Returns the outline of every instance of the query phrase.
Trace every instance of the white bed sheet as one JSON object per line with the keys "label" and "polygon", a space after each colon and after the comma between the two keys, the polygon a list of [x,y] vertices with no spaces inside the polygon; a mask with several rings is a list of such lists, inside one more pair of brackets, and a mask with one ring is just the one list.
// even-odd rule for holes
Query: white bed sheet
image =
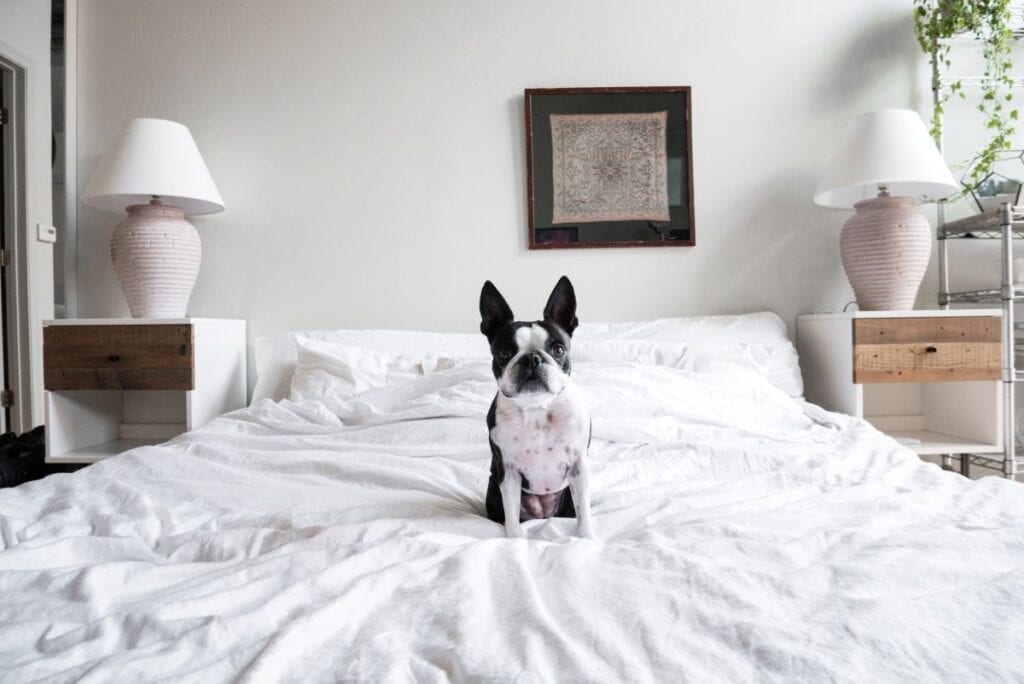
{"label": "white bed sheet", "polygon": [[0,681],[142,681],[162,677],[185,681],[489,680],[493,681],[1020,680],[1024,673],[1024,488],[993,477],[975,483],[928,465],[862,421],[826,412],[786,396],[755,374],[708,375],[657,366],[577,366],[575,376],[591,395],[594,410],[593,503],[602,543],[574,538],[574,520],[527,522],[528,540],[509,540],[482,513],[488,461],[484,415],[495,386],[486,364],[473,364],[345,401],[260,402],[162,446],[139,449],[71,475],[57,475],[0,494]]}

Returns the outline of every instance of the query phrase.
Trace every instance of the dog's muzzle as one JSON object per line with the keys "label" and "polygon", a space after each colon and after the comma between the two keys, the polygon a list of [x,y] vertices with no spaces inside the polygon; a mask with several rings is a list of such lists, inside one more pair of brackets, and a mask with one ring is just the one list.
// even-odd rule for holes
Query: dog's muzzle
{"label": "dog's muzzle", "polygon": [[538,390],[546,391],[549,389],[547,385],[547,375],[544,368],[544,361],[542,356],[535,352],[528,354],[519,362],[517,372],[517,386],[520,391],[534,391]]}

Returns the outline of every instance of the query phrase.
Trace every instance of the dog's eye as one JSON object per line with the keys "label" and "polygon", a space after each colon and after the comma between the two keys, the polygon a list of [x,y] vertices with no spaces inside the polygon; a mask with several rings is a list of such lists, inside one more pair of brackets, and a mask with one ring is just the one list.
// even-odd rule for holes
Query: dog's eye
{"label": "dog's eye", "polygon": [[551,353],[554,358],[559,359],[563,357],[565,352],[564,346],[560,344],[556,344],[551,347]]}
{"label": "dog's eye", "polygon": [[511,358],[514,354],[510,349],[504,349],[499,351],[498,355],[501,360],[507,360]]}

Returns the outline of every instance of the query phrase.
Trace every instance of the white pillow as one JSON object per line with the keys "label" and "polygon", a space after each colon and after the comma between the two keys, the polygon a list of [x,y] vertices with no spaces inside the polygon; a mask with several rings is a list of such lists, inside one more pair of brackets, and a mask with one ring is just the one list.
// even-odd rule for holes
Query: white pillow
{"label": "white pillow", "polygon": [[669,318],[638,322],[593,323],[581,322],[573,338],[592,340],[620,340],[635,339],[662,342],[701,344],[735,342],[779,346],[791,345],[786,333],[785,323],[774,312],[758,312],[746,314]]}
{"label": "white pillow", "polygon": [[291,380],[290,398],[294,401],[332,396],[338,397],[355,395],[370,389],[405,383],[428,374],[449,369],[468,361],[470,357],[430,352],[408,353],[387,352],[350,345],[296,337],[297,355],[294,373]]}
{"label": "white pillow", "polygon": [[644,340],[590,340],[582,339],[573,344],[572,361],[583,363],[632,363],[665,366],[701,373],[722,373],[730,371],[752,371],[789,395],[799,397],[802,393],[802,382],[798,371],[794,374],[792,369],[796,359],[792,346],[773,346],[734,342],[710,345],[700,344],[655,342]]}
{"label": "white pillow", "polygon": [[385,330],[339,330],[327,331],[288,332],[256,339],[254,348],[257,379],[252,398],[253,403],[265,397],[277,401],[288,397],[298,355],[298,338],[332,343],[391,353],[434,353],[457,358],[475,358],[488,357],[490,353],[486,339],[480,334],[462,334]]}
{"label": "white pillow", "polygon": [[[785,324],[776,314],[769,312],[746,314],[676,318],[624,323],[582,323],[574,334],[574,349],[585,342],[635,340],[689,345],[694,349],[678,350],[679,354],[690,353],[690,360],[682,363],[697,365],[704,370],[712,369],[717,350],[723,351],[722,362],[730,365],[749,362],[751,367],[761,372],[776,386],[794,398],[802,396],[803,388],[796,351],[786,334]],[[256,339],[255,346],[257,379],[252,402],[265,398],[279,400],[288,396],[298,354],[297,338],[355,346],[377,351],[409,354],[432,353],[466,359],[490,358],[487,340],[480,334],[459,334],[382,330],[341,330],[332,331],[291,332]],[[656,353],[663,361],[670,352],[663,349]]]}
{"label": "white pillow", "polygon": [[[803,386],[796,349],[787,336],[785,323],[774,312],[758,312],[747,314],[674,318],[640,322],[616,323],[581,323],[574,335],[574,360],[581,344],[597,341],[642,341],[683,344],[687,347],[670,352],[666,349],[637,351],[661,360],[660,365],[671,365],[709,373],[717,367],[746,367],[761,373],[774,385],[791,397],[803,397]],[[670,362],[665,359],[674,354],[677,358]]]}

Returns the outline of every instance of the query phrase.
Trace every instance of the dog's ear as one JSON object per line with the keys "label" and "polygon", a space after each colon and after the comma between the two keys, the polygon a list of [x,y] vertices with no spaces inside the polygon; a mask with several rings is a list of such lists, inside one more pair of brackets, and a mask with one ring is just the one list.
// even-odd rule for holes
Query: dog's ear
{"label": "dog's ear", "polygon": [[504,298],[494,285],[489,280],[484,283],[481,291],[479,304],[481,317],[480,330],[490,341],[502,326],[512,321],[514,317],[512,311]]}
{"label": "dog's ear", "polygon": [[571,336],[578,324],[578,320],[576,316],[576,299],[573,286],[566,276],[562,276],[557,283],[550,295],[544,310],[544,319],[555,323]]}

